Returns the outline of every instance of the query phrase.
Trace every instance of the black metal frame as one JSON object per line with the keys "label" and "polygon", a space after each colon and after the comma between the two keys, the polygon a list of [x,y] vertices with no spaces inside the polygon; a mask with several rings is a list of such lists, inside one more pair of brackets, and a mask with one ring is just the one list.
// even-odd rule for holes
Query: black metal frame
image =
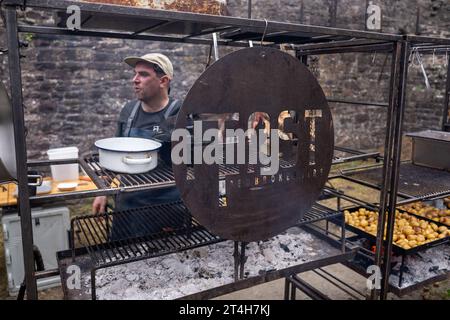
{"label": "black metal frame", "polygon": [[[91,276],[91,299],[96,300],[96,272],[101,269],[169,254],[175,252],[179,252],[224,241],[201,226],[193,219],[185,206],[180,202],[176,202],[129,210],[125,212],[115,212],[72,218],[71,225],[70,238],[72,261],[76,262],[88,255],[90,263],[88,270]],[[144,229],[156,224],[169,224],[177,217],[184,221],[183,226],[166,232],[149,233],[144,236],[133,237],[123,221],[115,224],[116,228],[120,229],[117,233],[122,237],[113,241],[109,240],[113,219],[119,215],[126,218],[135,215]],[[334,219],[340,219],[341,235],[341,253],[346,254],[345,237],[345,225],[340,208],[340,201],[337,197],[337,212],[318,204],[314,205],[310,211],[296,224],[299,227],[323,220]],[[246,256],[245,257],[246,243],[236,241],[234,253],[235,282],[244,279]],[[83,257],[78,256],[81,248]],[[78,239],[79,247],[74,244]],[[152,212],[150,220],[148,214]],[[63,282],[64,291],[67,291]],[[65,273],[61,269],[61,274]]]}
{"label": "black metal frame", "polygon": [[[381,237],[378,237],[376,259],[377,265],[389,266],[394,215],[396,204],[400,158],[401,138],[408,59],[412,44],[450,45],[450,40],[446,39],[412,36],[406,36],[288,23],[198,14],[145,9],[61,0],[4,0],[8,39],[8,49],[17,161],[19,190],[19,211],[21,215],[27,294],[28,299],[36,299],[37,295],[32,248],[33,242],[30,203],[27,185],[27,171],[25,129],[22,101],[22,89],[18,32],[28,32],[46,34],[104,37],[145,40],[169,41],[183,43],[212,44],[205,36],[218,31],[236,29],[220,42],[221,45],[248,46],[244,40],[260,39],[264,36],[267,45],[275,45],[286,42],[299,44],[310,43],[309,47],[294,47],[302,61],[306,63],[308,55],[313,54],[384,51],[392,54],[390,91],[388,104],[376,104],[388,108],[387,129],[383,170],[382,194],[380,198],[381,210],[379,225],[383,225],[388,219],[388,239],[383,260],[381,256]],[[118,31],[110,32],[99,32],[95,30],[86,30],[72,31],[62,28],[53,28],[38,26],[22,26],[18,24],[16,10],[25,7],[31,7],[47,10],[64,11],[71,4],[79,5],[82,12],[87,12],[91,15],[100,14],[107,14],[113,19],[135,18],[161,23],[170,23],[189,24],[206,28],[202,31],[178,37],[144,34],[151,27],[131,32]],[[383,267],[384,282],[381,292],[381,298],[386,298],[388,267]],[[78,196],[95,196],[95,192],[89,192]],[[384,213],[388,207],[388,217]]]}
{"label": "black metal frame", "polygon": [[[355,257],[359,249],[355,246],[345,242],[345,228],[342,228],[342,235],[335,236],[340,240],[336,242],[331,242],[326,239],[326,243],[337,249],[336,254],[330,255],[311,261],[292,266],[285,269],[268,271],[262,274],[248,278],[244,278],[245,250],[246,243],[235,242],[235,253],[233,257],[235,261],[235,275],[234,282],[183,297],[181,299],[193,300],[204,299],[209,299],[260,284],[282,278],[286,278],[294,274],[317,269],[333,264],[347,262]],[[96,271],[107,266],[103,266],[93,265],[91,259],[86,259],[89,255],[87,246],[70,250],[62,251],[57,253],[57,257],[62,283],[64,294],[66,298],[86,299],[86,292],[82,289],[69,290],[65,284],[67,279],[70,274],[66,271],[72,263],[74,256],[77,260],[77,265],[81,268],[81,273],[90,275],[91,281],[91,299],[96,300],[95,277]],[[328,216],[323,216],[319,219],[316,219],[313,212],[311,217],[306,216],[297,226],[305,229],[313,224],[310,223],[311,219],[315,221],[336,217],[342,213],[336,212]],[[127,263],[132,261],[122,261],[114,265]],[[224,240],[219,239],[215,239],[214,242],[219,242]],[[132,260],[134,261],[145,259],[146,257]],[[181,250],[186,250],[191,248],[186,248]]]}
{"label": "black metal frame", "polygon": [[[296,290],[300,290],[312,299],[315,300],[331,300],[331,298],[304,280],[301,279],[299,275],[292,275],[294,276],[287,277],[285,281],[285,291],[284,300],[296,300]],[[329,272],[322,268],[312,269],[311,271],[324,280],[335,287],[342,291],[350,297],[356,300],[361,300],[366,298],[366,295],[361,292],[355,288],[351,285],[345,282],[336,275]]]}
{"label": "black metal frame", "polygon": [[[29,197],[30,204],[33,206],[69,200],[80,199],[88,197],[111,195],[115,195],[121,192],[128,192],[145,189],[145,190],[167,188],[175,186],[175,181],[172,170],[164,164],[160,164],[156,169],[148,173],[136,175],[120,175],[103,168],[99,165],[98,154],[93,154],[83,158],[75,159],[53,160],[35,160],[26,162],[29,169],[33,168],[46,167],[53,165],[78,163],[79,165],[93,182],[98,190],[77,191],[66,193],[39,195]],[[381,158],[379,152],[370,152],[368,153],[341,147],[335,147],[335,154],[333,158],[333,164],[339,164],[359,160],[371,159],[380,160]],[[222,175],[231,174],[238,171],[237,167],[220,167]],[[12,211],[16,210],[15,206],[10,206]],[[282,162],[281,166],[290,164]]]}
{"label": "black metal frame", "polygon": [[[297,47],[299,56],[311,54],[321,54],[355,52],[374,52],[381,50],[389,52],[392,50],[391,77],[390,82],[388,116],[387,114],[387,132],[385,142],[385,151],[383,165],[383,176],[381,188],[379,218],[378,225],[384,225],[388,219],[387,232],[387,241],[383,244],[382,235],[383,229],[379,228],[377,236],[377,249],[375,263],[378,266],[382,267],[382,273],[383,282],[381,290],[379,294],[381,299],[386,299],[388,289],[387,284],[389,273],[388,267],[393,244],[388,241],[392,240],[398,184],[398,175],[400,160],[402,124],[403,120],[405,91],[410,43],[404,39],[389,44],[391,48],[383,44],[374,44],[359,42],[354,46],[345,42],[345,47],[339,48],[334,47],[330,50],[326,48]],[[377,297],[378,293],[374,291],[372,295],[373,300]],[[382,252],[384,245],[384,256],[382,260]],[[388,209],[388,216],[386,217],[386,209]]]}

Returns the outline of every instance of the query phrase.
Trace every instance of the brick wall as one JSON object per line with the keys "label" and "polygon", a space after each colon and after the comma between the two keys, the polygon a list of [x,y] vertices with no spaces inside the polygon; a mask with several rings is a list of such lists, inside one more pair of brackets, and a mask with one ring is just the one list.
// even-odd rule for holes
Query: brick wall
{"label": "brick wall", "polygon": [[[83,152],[91,151],[95,140],[113,135],[117,117],[123,104],[133,97],[130,82],[131,70],[121,62],[124,56],[159,51],[172,58],[175,68],[175,77],[172,91],[177,98],[183,98],[205,67],[209,46],[203,46],[97,38],[79,38],[36,35],[22,35],[29,43],[29,47],[21,51],[26,57],[22,59],[24,102],[26,108],[26,123],[29,131],[27,145],[30,158],[44,157],[47,148],[75,145]],[[352,100],[387,101],[390,59],[386,59],[384,54],[337,54],[328,56],[311,57],[310,63],[327,96]],[[426,90],[420,69],[415,66],[410,66],[405,124],[405,131],[440,127],[445,79],[444,57],[435,57],[426,57],[424,61],[432,89]],[[425,35],[450,36],[450,3],[442,0],[386,1],[375,0],[374,3],[381,5],[383,14],[383,33],[415,32],[417,5],[421,8],[421,32]],[[385,109],[377,107],[355,106],[330,103],[334,117],[337,144],[364,149],[374,149],[384,145]],[[253,18],[329,26],[331,1],[297,0],[253,0]],[[338,0],[336,27],[356,29],[364,29],[364,7],[361,0]],[[246,18],[247,0],[228,0],[230,15]],[[41,19],[52,23],[53,17],[36,12],[28,11],[24,14],[28,23]],[[7,57],[0,54],[0,79],[7,84]],[[4,26],[0,25],[0,48],[5,46]],[[220,48],[220,54],[224,55],[234,49]]]}

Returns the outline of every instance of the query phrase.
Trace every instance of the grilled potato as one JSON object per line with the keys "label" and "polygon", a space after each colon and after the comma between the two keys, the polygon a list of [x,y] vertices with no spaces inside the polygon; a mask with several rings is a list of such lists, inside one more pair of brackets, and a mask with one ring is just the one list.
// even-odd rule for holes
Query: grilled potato
{"label": "grilled potato", "polygon": [[[397,210],[393,236],[393,242],[394,244],[407,250],[423,244],[450,236],[450,229],[444,226],[439,226],[435,223],[429,222],[413,216],[406,213],[402,213]],[[376,235],[378,218],[378,212],[375,212],[362,208],[357,211],[351,212],[345,209],[344,214],[346,223],[352,226],[360,229],[372,235]],[[432,209],[428,208],[424,208],[419,205],[413,207],[415,211],[423,209],[421,213],[428,212],[429,215]],[[441,217],[441,219],[450,219],[450,217]],[[386,228],[385,226],[384,234],[386,234]]]}

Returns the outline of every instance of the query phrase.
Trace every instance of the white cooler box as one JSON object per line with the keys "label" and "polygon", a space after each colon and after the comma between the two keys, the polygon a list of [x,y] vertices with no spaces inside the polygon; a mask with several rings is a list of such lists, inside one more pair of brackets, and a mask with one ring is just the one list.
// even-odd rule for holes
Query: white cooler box
{"label": "white cooler box", "polygon": [[[32,209],[33,235],[34,243],[40,250],[44,264],[46,270],[57,268],[56,251],[68,250],[69,246],[68,233],[70,229],[70,216],[68,207],[43,208]],[[22,242],[21,234],[20,217],[16,214],[2,216],[2,224],[4,239],[5,255],[9,294],[16,295],[24,278],[24,272]],[[44,289],[56,286],[60,284],[60,276],[37,280],[38,289]]]}

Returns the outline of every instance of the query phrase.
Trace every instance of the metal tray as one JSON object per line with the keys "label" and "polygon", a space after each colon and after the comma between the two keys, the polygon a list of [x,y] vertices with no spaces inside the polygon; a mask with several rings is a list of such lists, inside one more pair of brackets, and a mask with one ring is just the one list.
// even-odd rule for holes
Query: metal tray
{"label": "metal tray", "polygon": [[[425,221],[436,223],[436,224],[448,227],[450,230],[450,224],[447,224],[440,222],[435,221],[427,217],[426,217],[416,214],[409,212],[403,209],[397,208],[397,210],[402,211],[400,212],[406,213],[410,215],[414,216],[423,220],[427,220]],[[422,202],[426,203],[429,201],[416,201],[418,202]],[[435,208],[437,207],[432,206]],[[442,200],[444,199],[439,199]],[[438,207],[437,209],[439,209]]]}
{"label": "metal tray", "polygon": [[446,132],[430,130],[419,132],[405,134],[412,138],[413,143],[412,150],[412,160],[414,164],[444,170],[450,171],[450,132]]}
{"label": "metal tray", "polygon": [[[450,242],[450,236],[447,237],[423,244],[424,245],[417,246],[410,249],[405,249],[399,246],[394,243],[392,249],[394,253],[402,255],[410,255],[442,244]],[[346,223],[346,228],[350,231],[371,240],[376,240],[376,236],[373,235],[363,230],[356,227],[350,225]],[[345,209],[351,212],[359,210],[360,208],[364,208],[370,210],[375,210],[372,208],[361,206],[350,208]],[[425,221],[430,222],[428,219],[424,219],[420,216],[413,215],[405,211],[398,209],[401,213],[405,213],[409,215],[417,217],[417,218]],[[437,224],[435,225],[448,227],[447,225],[433,221],[431,221]],[[338,217],[338,219],[343,219],[343,217]]]}

